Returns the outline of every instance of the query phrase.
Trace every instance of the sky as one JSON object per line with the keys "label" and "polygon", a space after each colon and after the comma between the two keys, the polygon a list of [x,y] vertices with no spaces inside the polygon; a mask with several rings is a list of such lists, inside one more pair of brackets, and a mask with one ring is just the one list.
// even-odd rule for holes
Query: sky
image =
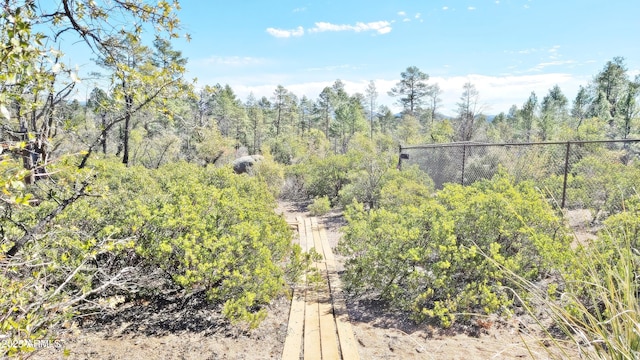
{"label": "sky", "polygon": [[623,57],[631,75],[640,74],[640,46],[637,37],[640,32],[640,0],[313,0],[304,1],[282,0],[253,0],[217,1],[181,0],[181,9],[178,13],[185,31],[191,35],[191,42],[180,40],[173,45],[188,59],[187,79],[198,78],[197,85],[229,84],[241,101],[246,101],[248,95],[272,97],[276,86],[281,85],[298,96],[316,100],[322,89],[340,78],[349,94],[363,93],[372,79],[379,94],[377,103],[398,110],[397,100],[386,93],[400,81],[402,72],[412,65],[429,75],[428,84],[438,84],[443,91],[440,113],[454,115],[465,83],[471,82],[479,92],[478,102],[484,114],[507,112],[512,105],[522,106],[533,90],[540,100],[556,84],[572,102],[580,85],[586,86],[607,62],[618,56]]}

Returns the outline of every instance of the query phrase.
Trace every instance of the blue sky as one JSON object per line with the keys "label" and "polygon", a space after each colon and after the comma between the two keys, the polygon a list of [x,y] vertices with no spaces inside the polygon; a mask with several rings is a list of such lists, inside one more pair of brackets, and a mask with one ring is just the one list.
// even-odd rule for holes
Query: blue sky
{"label": "blue sky", "polygon": [[479,91],[479,101],[487,115],[506,111],[514,104],[521,106],[533,90],[541,99],[556,83],[572,101],[579,85],[586,85],[614,56],[624,56],[631,75],[640,74],[640,47],[637,37],[640,33],[640,0],[362,0],[322,1],[261,0],[211,1],[182,0],[179,15],[185,29],[192,37],[191,42],[178,41],[174,46],[188,58],[188,78],[198,77],[198,85],[229,84],[243,102],[249,94],[271,97],[276,86],[280,84],[297,95],[315,100],[322,89],[340,78],[349,93],[364,92],[369,80],[374,80],[379,93],[378,103],[393,106],[395,101],[385,93],[400,80],[400,73],[410,66],[416,66],[430,76],[429,83],[437,83],[443,91],[441,112],[453,115],[464,83],[471,81]]}

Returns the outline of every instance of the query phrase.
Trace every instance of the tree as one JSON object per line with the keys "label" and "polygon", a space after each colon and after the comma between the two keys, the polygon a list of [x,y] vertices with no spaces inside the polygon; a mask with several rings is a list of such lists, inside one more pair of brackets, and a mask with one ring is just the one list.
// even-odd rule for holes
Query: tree
{"label": "tree", "polygon": [[[0,156],[2,195],[2,212],[0,218],[3,271],[0,280],[3,295],[0,299],[0,327],[8,337],[29,340],[47,338],[46,330],[61,320],[77,313],[79,304],[88,305],[90,299],[114,288],[124,289],[127,284],[121,279],[131,268],[121,268],[114,272],[102,266],[101,259],[114,259],[123,242],[109,229],[106,237],[87,227],[97,223],[87,219],[97,212],[82,201],[92,191],[100,192],[101,186],[94,187],[97,173],[75,168],[71,155],[86,146],[80,167],[85,166],[92,151],[99,146],[106,146],[104,139],[111,128],[124,121],[122,112],[106,120],[93,141],[77,134],[75,120],[68,117],[81,112],[82,105],[68,100],[79,79],[76,72],[66,67],[62,53],[71,46],[88,48],[98,58],[120,60],[121,39],[132,39],[141,44],[143,29],[153,29],[158,37],[176,37],[179,24],[175,12],[178,2],[138,0],[97,1],[91,0],[28,1],[6,0],[0,4],[0,134],[3,143],[23,164],[26,169],[19,169],[19,161],[5,153]],[[124,103],[124,99],[114,97],[102,102],[105,93],[94,93],[94,108],[110,116],[117,102]],[[62,137],[78,144],[73,150],[58,146]],[[80,210],[74,218],[77,226],[64,217],[75,208]],[[108,199],[122,203],[122,197],[94,196],[94,199]],[[2,347],[2,355],[11,354],[17,349]],[[42,182],[36,186],[24,186],[37,179]],[[119,216],[127,211],[110,211],[112,215]],[[145,103],[130,108],[134,112]],[[113,229],[114,222],[105,227]],[[46,167],[56,168],[50,173]]]}
{"label": "tree", "polygon": [[108,52],[104,57],[98,59],[99,65],[111,72],[110,80],[113,88],[113,96],[117,110],[112,112],[118,116],[110,122],[115,123],[123,122],[120,128],[121,139],[117,154],[122,153],[122,162],[128,164],[130,160],[130,135],[132,128],[132,116],[145,107],[151,106],[161,114],[169,114],[167,107],[167,99],[177,97],[180,92],[180,81],[185,68],[186,60],[181,57],[181,52],[172,50],[169,41],[158,39],[154,42],[155,51],[141,44],[137,37],[131,35],[118,42],[119,52]]}
{"label": "tree", "polygon": [[489,137],[495,142],[509,142],[513,140],[514,126],[510,121],[507,114],[501,112],[492,119],[489,130]]}
{"label": "tree", "polygon": [[406,114],[402,118],[400,122],[396,131],[397,140],[404,145],[411,145],[418,144],[423,142],[421,136],[422,131],[422,127],[420,123],[415,116],[410,115]]}
{"label": "tree", "polygon": [[442,93],[442,91],[438,84],[434,84],[429,87],[428,95],[429,101],[429,107],[430,113],[429,113],[431,125],[435,121],[437,110],[440,106],[441,100],[440,96]]}
{"label": "tree", "polygon": [[281,128],[281,124],[283,121],[284,114],[288,111],[287,107],[289,104],[287,97],[289,96],[289,92],[282,85],[278,85],[274,92],[273,97],[273,104],[275,112],[275,124],[274,122],[275,130],[275,135],[277,138],[280,134]]}
{"label": "tree", "polygon": [[[3,3],[0,18],[0,40],[10,46],[3,46],[0,50],[0,112],[4,119],[3,127],[13,141],[30,140],[24,150],[24,165],[33,172],[46,173],[45,167],[51,158],[51,141],[58,125],[55,110],[70,94],[79,79],[76,73],[68,69],[61,60],[63,53],[57,49],[63,49],[78,41],[88,47],[100,61],[111,61],[114,69],[125,70],[127,58],[120,56],[123,50],[121,38],[130,43],[139,44],[146,23],[155,30],[157,38],[178,36],[179,22],[174,12],[180,7],[177,2],[170,4],[164,1],[150,4],[140,0],[121,0],[111,4],[99,4],[91,0],[61,0],[53,4],[28,1],[7,0]],[[104,151],[104,139],[112,127],[130,117],[130,112],[137,109],[130,105],[129,110],[104,126],[100,134],[89,146],[79,167],[83,167],[95,147],[102,145]],[[142,101],[141,107],[149,103]],[[124,99],[125,104],[131,99]]]}
{"label": "tree", "polygon": [[345,152],[349,138],[354,134],[356,130],[362,123],[364,117],[361,98],[350,97],[344,87],[344,83],[339,79],[334,82],[332,87],[331,106],[333,110],[333,122],[330,128],[330,134],[334,139],[334,151],[338,152],[338,139],[340,142],[340,151]]}
{"label": "tree", "polygon": [[355,95],[347,98],[346,102],[337,108],[335,114],[334,131],[340,139],[341,145],[341,150],[343,153],[347,151],[347,147],[350,140],[356,133],[366,128],[366,122],[362,105],[362,94],[355,94]]}
{"label": "tree", "polygon": [[375,111],[377,104],[376,102],[378,97],[378,94],[375,83],[372,79],[369,83],[365,93],[365,98],[367,102],[368,107],[367,108],[369,117],[370,131],[370,138],[373,139],[373,120],[375,115]]}
{"label": "tree", "polygon": [[466,82],[463,87],[464,91],[460,98],[458,105],[459,137],[460,141],[471,141],[477,126],[477,120],[481,111],[478,106],[478,100],[479,94],[474,85],[469,82]]}
{"label": "tree", "polygon": [[535,124],[536,114],[538,106],[538,100],[535,92],[532,92],[527,100],[523,105],[521,110],[519,111],[520,123],[520,127],[523,134],[526,142],[530,142],[534,124]]}
{"label": "tree", "polygon": [[[76,73],[67,69],[61,61],[62,52],[58,50],[70,46],[76,39],[88,46],[100,59],[109,59],[117,69],[126,66],[118,55],[123,51],[121,39],[138,44],[143,30],[143,24],[150,24],[160,37],[164,32],[170,37],[176,37],[179,24],[175,12],[179,5],[162,2],[149,5],[142,1],[121,0],[113,4],[100,5],[90,0],[61,0],[52,6],[38,2],[7,0],[1,5],[0,20],[0,39],[5,46],[0,46],[0,109],[3,131],[14,141],[29,141],[25,147],[15,146],[23,157],[24,166],[32,173],[26,178],[33,180],[33,175],[46,175],[46,167],[53,157],[51,139],[56,135],[60,120],[56,118],[56,108],[63,103],[79,80]],[[56,210],[42,219],[42,226],[29,230],[25,225],[28,235],[17,241],[8,253],[13,256],[31,239],[46,228],[47,224],[68,206],[84,195],[87,183],[83,182],[73,195],[65,199],[56,199],[59,205]],[[95,146],[102,144],[104,149],[104,138],[112,125],[125,119],[126,115],[103,127],[99,136],[90,146],[79,167],[83,167]],[[116,21],[122,21],[121,26],[113,26]],[[111,17],[114,13],[118,14],[117,19]]]}
{"label": "tree", "polygon": [[262,141],[262,136],[264,121],[264,113],[252,92],[248,97],[245,105],[248,119],[250,126],[249,130],[251,139],[252,139],[251,144],[249,151],[252,154],[256,154],[260,148]]}
{"label": "tree", "polygon": [[639,110],[637,104],[637,100],[640,93],[640,75],[636,75],[635,80],[628,83],[627,89],[623,96],[620,108],[621,126],[621,139],[627,139],[632,132],[632,122],[637,119]]}
{"label": "tree", "polygon": [[216,93],[213,112],[213,115],[217,125],[223,136],[234,138],[236,151],[241,146],[246,144],[246,128],[247,118],[245,110],[231,87],[227,83],[223,88],[218,84],[217,86],[219,90]]}
{"label": "tree", "polygon": [[591,115],[603,117],[612,127],[619,112],[623,97],[626,91],[628,84],[627,68],[622,57],[615,57],[612,61],[608,61],[602,71],[594,77],[593,92],[595,92],[594,101],[592,105],[592,111]]}
{"label": "tree", "polygon": [[[94,88],[91,92],[89,98],[87,102],[87,107],[100,117],[100,124],[99,128],[101,131],[107,127],[107,117],[108,111],[111,107],[112,100],[106,92],[102,89],[98,88]],[[103,154],[107,155],[107,134],[101,137],[101,142],[102,150]]]}
{"label": "tree", "polygon": [[555,85],[543,99],[541,105],[541,115],[539,119],[539,126],[540,138],[543,142],[551,139],[558,124],[565,123],[568,116],[568,111],[567,109],[568,101],[560,89],[558,85]]}
{"label": "tree", "polygon": [[[41,20],[37,13],[39,8],[32,2],[23,3],[16,1],[6,1],[2,6],[0,17],[0,42],[5,45],[0,46],[0,126],[2,130],[3,140],[11,144],[3,144],[17,155],[22,157],[23,165],[30,173],[24,179],[29,183],[46,174],[46,165],[50,161],[52,148],[50,140],[56,132],[58,120],[55,113],[56,107],[64,101],[74,88],[76,75],[67,69],[60,61],[61,55],[58,51],[51,50],[43,44],[47,41],[47,35],[33,28],[34,23]],[[25,144],[21,146],[12,144]]]}
{"label": "tree", "polygon": [[298,108],[300,113],[299,116],[300,121],[299,128],[302,136],[306,132],[310,131],[312,127],[313,102],[309,99],[304,94],[300,100]]}
{"label": "tree", "polygon": [[330,125],[332,117],[333,110],[332,103],[332,99],[334,95],[333,89],[330,87],[325,87],[319,95],[318,99],[314,107],[314,113],[317,117],[322,125],[326,137],[329,138],[330,134],[329,133]]}
{"label": "tree", "polygon": [[576,126],[575,130],[577,134],[583,121],[587,117],[590,100],[586,87],[580,86],[575,98],[573,104],[571,111],[571,115],[576,122]]}
{"label": "tree", "polygon": [[406,69],[406,71],[401,73],[402,80],[396,84],[397,85],[388,92],[389,96],[400,97],[398,102],[403,108],[405,113],[412,115],[415,115],[417,111],[424,102],[424,98],[429,94],[429,88],[426,82],[429,78],[427,74],[421,71],[416,66],[411,66]]}
{"label": "tree", "polygon": [[378,116],[377,114],[378,122],[380,125],[380,131],[384,134],[392,128],[395,124],[395,117],[387,105],[381,105],[378,110]]}

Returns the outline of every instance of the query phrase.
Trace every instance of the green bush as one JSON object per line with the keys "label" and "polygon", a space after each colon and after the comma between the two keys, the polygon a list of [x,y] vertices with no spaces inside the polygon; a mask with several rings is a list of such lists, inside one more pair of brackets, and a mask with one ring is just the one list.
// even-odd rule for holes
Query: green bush
{"label": "green bush", "polygon": [[389,171],[380,189],[379,207],[392,209],[407,205],[419,206],[426,199],[432,196],[435,190],[433,181],[423,172],[416,166],[411,166],[399,171],[395,170]]}
{"label": "green bush", "polygon": [[[114,306],[113,295],[125,300],[137,297],[160,297],[168,290],[180,289],[182,293],[206,292],[210,301],[221,304],[225,315],[232,320],[255,326],[265,317],[265,306],[276,296],[285,292],[288,286],[308,266],[298,247],[291,244],[292,233],[284,218],[275,212],[276,203],[266,184],[256,177],[238,176],[229,168],[205,168],[185,163],[173,163],[154,170],[133,166],[127,168],[115,159],[93,160],[92,167],[79,171],[61,171],[32,189],[35,198],[40,200],[39,206],[16,208],[11,219],[2,218],[8,240],[1,243],[4,252],[25,232],[21,227],[31,228],[79,188],[74,185],[90,180],[93,184],[85,189],[87,195],[74,202],[52,219],[42,231],[23,247],[15,261],[8,262],[0,276],[0,328],[2,332],[18,338],[42,337],[47,328],[79,313]],[[28,268],[19,264],[30,263]]]}
{"label": "green bush", "polygon": [[325,158],[311,160],[306,166],[306,172],[305,186],[308,196],[312,198],[327,196],[332,203],[337,203],[339,199],[339,193],[345,185],[349,183],[349,172],[353,169],[346,155],[332,155]]}
{"label": "green bush", "polygon": [[255,163],[249,170],[248,173],[255,176],[266,184],[268,189],[275,198],[280,196],[284,183],[284,166],[274,161],[273,160],[270,155],[266,155],[264,159]]}
{"label": "green bush", "polygon": [[313,216],[321,216],[327,214],[331,209],[331,205],[329,200],[327,196],[322,196],[324,197],[319,197],[315,199],[308,207],[309,212]]}
{"label": "green bush", "polygon": [[397,205],[393,203],[388,207],[366,211],[361,204],[355,203],[348,208],[345,215],[348,222],[339,248],[347,256],[345,282],[348,289],[357,293],[375,295],[395,306],[410,311],[415,320],[437,319],[446,328],[459,318],[468,319],[474,314],[488,314],[510,310],[511,294],[506,288],[508,280],[499,270],[503,266],[528,279],[539,279],[547,275],[567,259],[570,239],[565,233],[562,223],[541,195],[528,183],[514,184],[514,180],[501,173],[489,181],[476,182],[472,186],[448,185],[433,197],[426,197],[420,201]]}
{"label": "green bush", "polygon": [[569,199],[571,207],[581,207],[591,209],[596,216],[603,211],[605,216],[614,214],[623,210],[625,202],[633,196],[637,187],[637,182],[640,177],[640,170],[632,166],[625,165],[619,162],[619,157],[614,154],[607,156],[591,156],[583,159],[571,170],[575,175],[569,179],[568,186],[571,190]]}

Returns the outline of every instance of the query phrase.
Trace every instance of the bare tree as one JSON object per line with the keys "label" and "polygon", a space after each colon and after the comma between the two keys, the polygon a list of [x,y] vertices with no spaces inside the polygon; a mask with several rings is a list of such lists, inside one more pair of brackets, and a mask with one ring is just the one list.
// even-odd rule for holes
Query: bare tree
{"label": "bare tree", "polygon": [[366,90],[365,94],[365,98],[367,101],[369,117],[370,129],[370,138],[374,137],[373,136],[373,119],[375,115],[375,111],[378,94],[374,80],[371,80]]}
{"label": "bare tree", "polygon": [[429,98],[430,121],[433,122],[436,117],[437,110],[440,106],[441,100],[440,96],[442,93],[442,91],[438,84],[436,84],[429,86],[428,98]]}
{"label": "bare tree", "polygon": [[471,141],[477,126],[477,121],[480,115],[481,111],[478,104],[479,93],[473,84],[468,82],[463,85],[463,93],[457,106],[458,106],[458,118],[459,122],[458,137],[461,141]]}

